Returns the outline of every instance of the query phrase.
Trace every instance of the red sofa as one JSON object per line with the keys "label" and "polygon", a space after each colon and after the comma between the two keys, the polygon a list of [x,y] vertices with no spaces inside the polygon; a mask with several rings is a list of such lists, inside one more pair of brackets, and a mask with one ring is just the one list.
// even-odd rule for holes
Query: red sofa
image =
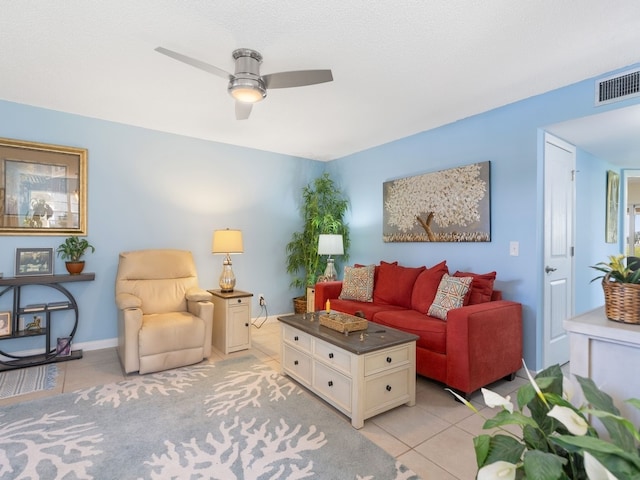
{"label": "red sofa", "polygon": [[350,314],[360,311],[371,321],[418,335],[416,354],[417,373],[445,384],[468,398],[472,392],[502,378],[512,379],[521,366],[522,356],[522,306],[517,302],[502,300],[501,292],[492,288],[496,272],[480,275],[457,271],[453,277],[473,277],[462,307],[449,310],[445,320],[427,315],[434,300],[443,276],[449,273],[446,261],[432,267],[403,267],[393,263],[382,262],[375,268],[371,299],[367,301],[339,298],[343,289],[343,282],[323,282],[315,284],[315,310],[324,310],[328,299],[332,310]]}

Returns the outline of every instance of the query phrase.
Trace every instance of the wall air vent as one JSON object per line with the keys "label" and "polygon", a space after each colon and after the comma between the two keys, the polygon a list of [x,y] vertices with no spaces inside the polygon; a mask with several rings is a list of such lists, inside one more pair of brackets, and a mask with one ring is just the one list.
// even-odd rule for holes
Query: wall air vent
{"label": "wall air vent", "polygon": [[640,69],[623,72],[614,76],[609,77],[602,79],[596,81],[595,102],[595,106],[616,102],[639,96],[640,94]]}

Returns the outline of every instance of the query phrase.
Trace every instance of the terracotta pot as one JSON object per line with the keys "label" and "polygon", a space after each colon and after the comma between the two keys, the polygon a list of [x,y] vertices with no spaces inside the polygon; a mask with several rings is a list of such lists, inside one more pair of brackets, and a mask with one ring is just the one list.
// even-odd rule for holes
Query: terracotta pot
{"label": "terracotta pot", "polygon": [[72,275],[76,275],[82,273],[83,270],[85,265],[85,261],[77,261],[73,262],[69,261],[64,263],[68,272]]}

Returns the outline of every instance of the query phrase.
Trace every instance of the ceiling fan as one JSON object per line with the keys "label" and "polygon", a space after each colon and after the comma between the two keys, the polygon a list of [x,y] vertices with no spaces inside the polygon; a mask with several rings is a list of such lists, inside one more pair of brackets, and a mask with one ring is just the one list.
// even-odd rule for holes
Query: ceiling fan
{"label": "ceiling fan", "polygon": [[187,64],[228,80],[228,92],[236,101],[236,119],[240,120],[247,119],[250,115],[253,103],[259,102],[266,97],[268,89],[298,87],[333,81],[332,70],[308,70],[280,72],[264,75],[260,75],[260,65],[262,58],[260,53],[252,49],[242,48],[234,50],[232,54],[235,61],[235,73],[233,74],[210,64],[162,47],[157,47],[155,51]]}

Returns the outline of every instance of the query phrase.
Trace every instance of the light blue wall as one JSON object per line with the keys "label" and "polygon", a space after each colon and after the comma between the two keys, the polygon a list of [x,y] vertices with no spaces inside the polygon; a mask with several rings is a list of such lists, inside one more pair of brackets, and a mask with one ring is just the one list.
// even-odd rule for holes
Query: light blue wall
{"label": "light blue wall", "polygon": [[[291,291],[284,263],[284,247],[290,235],[301,223],[298,207],[301,188],[323,171],[324,163],[195,139],[7,102],[0,102],[0,137],[88,148],[88,239],[96,248],[96,253],[86,256],[87,270],[97,273],[95,282],[66,285],[78,300],[81,316],[75,343],[111,340],[117,337],[114,283],[119,251],[149,248],[177,248],[191,250],[195,258],[201,283],[204,288],[217,288],[223,257],[211,254],[212,230],[226,227],[242,229],[245,253],[233,256],[233,268],[237,278],[237,288],[254,292],[253,313],[257,314],[257,293],[265,293],[270,314],[292,311],[292,299],[298,292]],[[0,270],[6,277],[14,274],[15,247],[57,247],[64,237],[24,236],[0,236]],[[0,348],[10,352],[31,348],[32,341],[1,342]],[[57,258],[54,272],[65,273],[64,263]],[[4,305],[10,295],[4,295],[0,308],[11,309]]]}
{"label": "light blue wall", "polygon": [[[524,357],[530,368],[541,368],[542,308],[542,189],[541,176],[544,126],[638,103],[637,99],[598,108],[594,107],[594,78],[579,83],[509,105],[447,125],[336,160],[329,168],[345,182],[352,206],[351,224],[353,244],[351,261],[363,263],[398,260],[401,264],[413,266],[423,265],[431,266],[446,258],[450,270],[466,270],[480,273],[497,270],[496,288],[501,289],[505,298],[523,303],[524,333]],[[490,243],[386,244],[382,242],[382,185],[385,181],[487,160],[491,161],[491,208],[492,238]],[[580,161],[585,178],[600,175],[604,167],[598,163],[593,173],[587,161]],[[592,255],[579,258],[590,266],[608,248],[593,248]],[[509,241],[519,241],[521,255],[514,257],[509,255]],[[585,265],[577,265],[578,283],[583,284]],[[605,225],[603,216],[598,223],[600,234]],[[583,299],[586,294],[580,293],[580,308],[585,308]],[[428,116],[428,106],[422,106],[425,110]],[[594,276],[588,273],[589,280]],[[584,240],[590,242],[591,236]]]}
{"label": "light blue wall", "polygon": [[[539,369],[541,361],[542,209],[542,141],[544,126],[640,102],[628,101],[597,108],[593,106],[594,78],[557,90],[336,160],[328,164],[157,132],[129,126],[0,101],[0,136],[4,137],[88,148],[89,152],[89,238],[98,250],[87,258],[89,271],[96,271],[96,282],[69,286],[78,299],[83,315],[76,342],[112,342],[116,335],[113,287],[118,251],[142,248],[163,247],[185,248],[193,251],[204,287],[216,288],[222,258],[209,254],[212,230],[227,227],[243,229],[246,253],[233,258],[239,289],[265,294],[272,315],[291,311],[292,292],[285,270],[285,246],[292,232],[300,227],[298,204],[301,188],[326,168],[350,197],[349,221],[352,233],[351,262],[397,261],[408,266],[432,265],[446,258],[451,270],[498,271],[497,286],[507,298],[524,304],[524,357],[530,367]],[[492,241],[487,243],[383,244],[382,239],[382,185],[384,181],[487,160],[491,161],[491,201]],[[583,287],[593,276],[586,265],[591,265],[609,251],[610,246],[601,245],[604,219],[592,218],[602,206],[588,194],[606,167],[606,161],[592,160],[587,154],[579,153],[578,198],[590,207],[578,210],[577,225],[581,237],[576,247],[577,309],[586,309],[596,301],[596,286]],[[0,237],[0,272],[12,273],[15,247],[58,246],[61,237]],[[509,241],[520,242],[520,256],[509,256]],[[64,271],[62,261],[56,262],[56,272]],[[429,105],[419,107],[429,116]]]}
{"label": "light blue wall", "polygon": [[[622,251],[619,243],[611,244],[605,242],[605,234],[607,171],[611,170],[621,173],[619,168],[578,148],[576,163],[577,174],[576,189],[576,221],[575,280],[575,313],[580,314],[604,304],[604,295],[600,280],[592,282],[590,281],[601,273],[589,267],[599,262],[606,261],[609,255],[617,255]],[[620,228],[618,237],[621,242],[624,230]]]}

